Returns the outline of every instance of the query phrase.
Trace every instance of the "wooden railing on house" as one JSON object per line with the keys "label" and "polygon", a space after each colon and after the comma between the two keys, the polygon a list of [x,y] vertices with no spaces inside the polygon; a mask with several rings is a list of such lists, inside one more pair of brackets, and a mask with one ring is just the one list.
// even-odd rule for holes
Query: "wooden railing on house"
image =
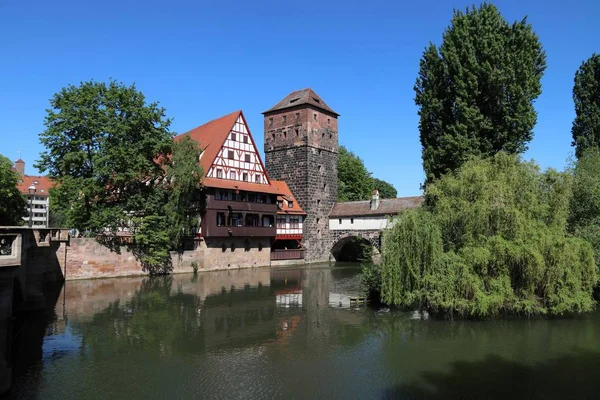
{"label": "wooden railing on house", "polygon": [[304,259],[304,249],[286,249],[284,250],[273,250],[271,253],[271,260],[275,261],[276,260],[291,260]]}

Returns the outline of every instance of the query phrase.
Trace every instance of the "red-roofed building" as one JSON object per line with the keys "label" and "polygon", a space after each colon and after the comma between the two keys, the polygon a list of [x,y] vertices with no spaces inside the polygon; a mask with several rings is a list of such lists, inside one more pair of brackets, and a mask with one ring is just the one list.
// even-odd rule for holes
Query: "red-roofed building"
{"label": "red-roofed building", "polygon": [[17,185],[20,192],[27,197],[28,202],[27,207],[27,216],[23,217],[24,221],[29,222],[29,188],[33,187],[35,191],[31,197],[32,219],[32,223],[34,227],[44,228],[48,226],[50,200],[49,191],[52,186],[52,182],[49,178],[42,176],[35,176],[25,175],[25,162],[19,158],[12,169],[20,175],[20,179]]}
{"label": "red-roofed building", "polygon": [[[237,111],[202,125],[176,137],[176,141],[187,135],[197,142],[203,150],[199,161],[204,171],[202,185],[206,190],[198,235],[203,239],[204,253],[204,263],[211,266],[216,263],[230,265],[269,265],[271,244],[277,237],[276,218],[278,214],[277,197],[293,198],[287,189],[282,191],[282,186],[271,182],[258,152],[242,111]],[[296,204],[294,211],[301,210]]]}

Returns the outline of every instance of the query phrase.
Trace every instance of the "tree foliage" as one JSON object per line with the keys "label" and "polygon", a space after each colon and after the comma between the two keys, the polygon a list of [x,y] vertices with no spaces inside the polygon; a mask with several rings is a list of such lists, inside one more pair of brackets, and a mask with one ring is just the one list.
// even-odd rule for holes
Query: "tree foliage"
{"label": "tree foliage", "polygon": [[372,178],[372,182],[371,184],[373,189],[378,189],[380,198],[384,199],[395,198],[397,197],[397,190],[389,183],[380,179],[376,178]]}
{"label": "tree foliage", "polygon": [[600,147],[600,54],[593,54],[588,60],[584,61],[575,75],[573,94],[576,115],[572,128],[573,144],[576,150],[576,156],[580,157],[586,149],[593,147]]}
{"label": "tree foliage", "polygon": [[36,167],[47,172],[57,184],[51,193],[58,212],[64,214],[67,226],[93,236],[101,235],[103,243],[118,249],[117,232],[127,230],[134,235],[134,253],[150,273],[167,273],[170,268],[170,249],[180,249],[184,235],[189,234],[196,218],[191,216],[189,207],[198,192],[202,171],[198,164],[199,144],[186,137],[174,144],[169,129],[170,121],[165,115],[165,110],[154,103],[147,104],[144,95],[135,88],[112,81],[108,83],[86,82],[77,87],[69,86],[54,96],[45,123],[46,129],[39,137],[46,149]]}
{"label": "tree foliage", "polygon": [[532,103],[541,93],[541,78],[546,67],[546,57],[539,39],[525,19],[509,24],[494,5],[485,2],[478,8],[474,7],[462,12],[456,10],[449,26],[444,33],[442,43],[438,49],[432,42],[424,51],[415,88],[416,96],[415,101],[419,109],[420,122],[419,126],[424,168],[428,182],[458,167],[472,156],[488,156],[500,151],[511,153],[522,153],[533,136],[532,130],[538,117]]}
{"label": "tree foliage", "polygon": [[434,313],[457,314],[470,317],[486,317],[507,313],[560,315],[565,313],[588,311],[594,307],[592,291],[598,280],[598,273],[590,243],[567,234],[567,221],[572,182],[571,175],[550,170],[543,173],[533,162],[524,162],[518,157],[501,152],[489,159],[475,159],[467,162],[457,170],[428,185],[426,191],[427,203],[426,208],[405,212],[384,232],[381,273],[381,298],[388,304],[424,307]]}
{"label": "tree foliage", "polygon": [[347,201],[371,200],[371,192],[375,189],[379,189],[380,194],[380,198],[394,198],[398,195],[396,189],[389,183],[379,179],[372,177],[372,173],[368,171],[362,160],[356,154],[340,145],[338,156],[338,201],[342,202]]}
{"label": "tree foliage", "polygon": [[18,174],[11,169],[13,163],[7,158],[0,154],[0,226],[23,225],[22,217],[24,216],[26,208],[26,202],[23,196],[18,190],[17,185],[20,178]]}

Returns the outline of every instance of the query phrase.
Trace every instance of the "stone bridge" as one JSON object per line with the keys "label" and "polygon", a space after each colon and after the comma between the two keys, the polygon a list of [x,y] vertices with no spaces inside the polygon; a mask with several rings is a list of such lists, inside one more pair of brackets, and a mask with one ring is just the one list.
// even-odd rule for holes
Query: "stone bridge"
{"label": "stone bridge", "polygon": [[380,255],[381,245],[381,230],[375,229],[369,230],[331,230],[330,233],[331,243],[329,247],[331,248],[331,257],[336,260],[338,260],[343,247],[350,242],[357,239],[363,240],[373,246],[374,252],[374,259],[378,259]]}
{"label": "stone bridge", "polygon": [[64,277],[62,267],[65,263],[66,252],[66,243],[69,239],[68,231],[57,229],[41,229],[22,227],[0,227],[0,396],[9,389],[12,379],[13,360],[11,347],[13,342],[18,342],[19,338],[14,336],[21,330],[13,321],[20,322],[18,316],[45,309],[47,303],[53,306],[53,301],[46,298],[49,288],[55,283],[60,285]]}

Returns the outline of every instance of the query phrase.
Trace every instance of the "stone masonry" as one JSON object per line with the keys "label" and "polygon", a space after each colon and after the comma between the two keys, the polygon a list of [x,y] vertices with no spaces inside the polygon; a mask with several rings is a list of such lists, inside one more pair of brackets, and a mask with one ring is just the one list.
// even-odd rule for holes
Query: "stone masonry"
{"label": "stone masonry", "polygon": [[267,173],[271,179],[285,180],[300,205],[308,214],[303,224],[303,245],[305,249],[305,261],[309,262],[328,261],[330,249],[328,216],[337,199],[338,191],[338,114],[333,112],[310,88],[290,94],[271,110],[264,112],[265,158]]}

